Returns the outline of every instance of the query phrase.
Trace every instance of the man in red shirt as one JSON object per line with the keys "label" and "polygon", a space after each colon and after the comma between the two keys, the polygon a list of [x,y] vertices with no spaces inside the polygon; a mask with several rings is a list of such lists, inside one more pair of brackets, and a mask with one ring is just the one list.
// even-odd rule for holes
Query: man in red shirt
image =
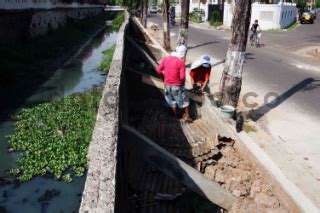
{"label": "man in red shirt", "polygon": [[177,116],[177,106],[182,109],[184,109],[184,114],[183,119],[188,122],[192,121],[190,117],[189,108],[189,98],[186,92],[184,87],[185,81],[185,71],[186,73],[185,65],[183,59],[186,50],[185,46],[177,47],[176,52],[174,52],[169,56],[164,57],[161,62],[157,69],[157,73],[164,78],[164,82],[165,86],[164,93],[165,99],[168,104],[172,109],[173,113]]}
{"label": "man in red shirt", "polygon": [[203,56],[195,62],[192,65],[190,73],[191,78],[191,82],[195,91],[201,94],[207,89],[207,86],[209,82],[211,70],[211,57],[207,55],[205,55]]}

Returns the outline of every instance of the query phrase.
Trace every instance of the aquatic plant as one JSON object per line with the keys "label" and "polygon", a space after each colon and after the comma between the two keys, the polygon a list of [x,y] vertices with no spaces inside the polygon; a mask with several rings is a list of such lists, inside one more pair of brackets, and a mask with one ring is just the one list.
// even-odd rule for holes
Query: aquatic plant
{"label": "aquatic plant", "polygon": [[120,28],[125,19],[125,13],[123,12],[119,12],[114,19],[112,23],[112,30],[115,31],[119,31]]}
{"label": "aquatic plant", "polygon": [[16,161],[17,167],[10,170],[9,173],[18,177],[20,181],[28,181],[36,176],[43,176],[47,174],[53,174],[55,179],[62,179],[66,182],[72,182],[72,175],[81,176],[85,173],[86,169],[87,158],[86,157],[94,126],[98,107],[101,96],[101,89],[95,88],[88,92],[73,95],[57,100],[48,103],[44,103],[31,108],[24,109],[17,114],[17,120],[14,133],[9,138],[9,142],[13,149],[21,153]]}
{"label": "aquatic plant", "polygon": [[103,58],[101,62],[98,67],[99,72],[100,71],[104,71],[105,72],[109,71],[111,64],[114,52],[115,52],[116,47],[115,45],[113,46],[112,47],[108,49],[103,51]]}

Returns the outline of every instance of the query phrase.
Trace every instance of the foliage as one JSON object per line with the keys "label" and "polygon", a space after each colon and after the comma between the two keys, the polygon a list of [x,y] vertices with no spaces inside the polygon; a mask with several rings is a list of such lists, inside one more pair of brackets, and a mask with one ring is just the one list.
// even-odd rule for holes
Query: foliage
{"label": "foliage", "polygon": [[297,8],[304,9],[305,8],[307,4],[306,5],[306,0],[294,0],[294,4],[295,2],[297,4]]}
{"label": "foliage", "polygon": [[315,0],[315,6],[314,4],[315,8],[320,8],[320,0]]}
{"label": "foliage", "polygon": [[222,25],[222,19],[220,13],[218,11],[214,11],[211,13],[210,20],[210,25],[214,27],[216,27]]}
{"label": "foliage", "polygon": [[205,14],[205,11],[203,9],[195,8],[194,8],[192,12],[189,15],[189,17],[190,21],[199,23],[202,22],[202,18]]}
{"label": "foliage", "polygon": [[104,51],[103,52],[103,57],[102,61],[98,67],[99,72],[100,71],[104,71],[105,72],[109,71],[111,64],[113,56],[113,55],[115,51],[116,46],[114,44],[114,46]]}
{"label": "foliage", "polygon": [[90,91],[80,94],[76,94],[48,103],[41,104],[31,108],[21,110],[17,115],[18,120],[16,124],[14,133],[9,138],[9,142],[13,149],[20,152],[19,158],[16,160],[17,168],[11,169],[9,173],[18,177],[20,181],[28,181],[35,176],[41,175],[42,176],[48,173],[53,174],[56,179],[62,179],[67,182],[72,182],[71,174],[75,173],[77,176],[81,176],[85,173],[87,159],[86,158],[88,148],[91,138],[95,121],[98,106],[101,96],[101,90],[96,88]]}
{"label": "foliage", "polygon": [[211,17],[210,17],[212,21],[217,22],[222,21],[220,13],[218,11],[214,11],[211,13]]}
{"label": "foliage", "polygon": [[125,13],[123,12],[119,12],[114,19],[112,23],[112,30],[115,31],[119,31],[120,28],[125,19]]}
{"label": "foliage", "polygon": [[122,6],[124,2],[121,0],[115,0],[115,5],[121,6],[121,4]]}

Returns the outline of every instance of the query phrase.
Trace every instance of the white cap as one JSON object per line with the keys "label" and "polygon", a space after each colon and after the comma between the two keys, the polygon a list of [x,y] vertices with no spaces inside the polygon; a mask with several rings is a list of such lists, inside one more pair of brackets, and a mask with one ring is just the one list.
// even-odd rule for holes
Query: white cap
{"label": "white cap", "polygon": [[182,58],[186,55],[187,49],[188,48],[184,45],[179,45],[181,46],[177,46],[176,49],[177,56],[180,58]]}

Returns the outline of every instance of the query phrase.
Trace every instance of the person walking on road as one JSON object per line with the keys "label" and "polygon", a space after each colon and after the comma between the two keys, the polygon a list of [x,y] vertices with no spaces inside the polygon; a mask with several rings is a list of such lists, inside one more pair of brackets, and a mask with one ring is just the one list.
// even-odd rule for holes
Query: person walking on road
{"label": "person walking on road", "polygon": [[164,78],[164,82],[165,86],[164,91],[164,96],[166,101],[171,108],[175,116],[177,117],[177,105],[180,109],[184,109],[183,120],[187,122],[192,122],[189,111],[189,98],[186,92],[184,87],[185,83],[186,71],[185,65],[183,60],[186,50],[186,46],[179,46],[176,48],[176,52],[171,53],[171,55],[163,58],[160,64],[157,69],[157,74]]}
{"label": "person walking on road", "polygon": [[199,94],[203,94],[205,90],[207,93],[209,90],[208,85],[210,77],[211,69],[211,57],[207,55],[204,55],[198,59],[192,64],[190,73],[191,81],[193,88],[194,92],[198,93]]}

